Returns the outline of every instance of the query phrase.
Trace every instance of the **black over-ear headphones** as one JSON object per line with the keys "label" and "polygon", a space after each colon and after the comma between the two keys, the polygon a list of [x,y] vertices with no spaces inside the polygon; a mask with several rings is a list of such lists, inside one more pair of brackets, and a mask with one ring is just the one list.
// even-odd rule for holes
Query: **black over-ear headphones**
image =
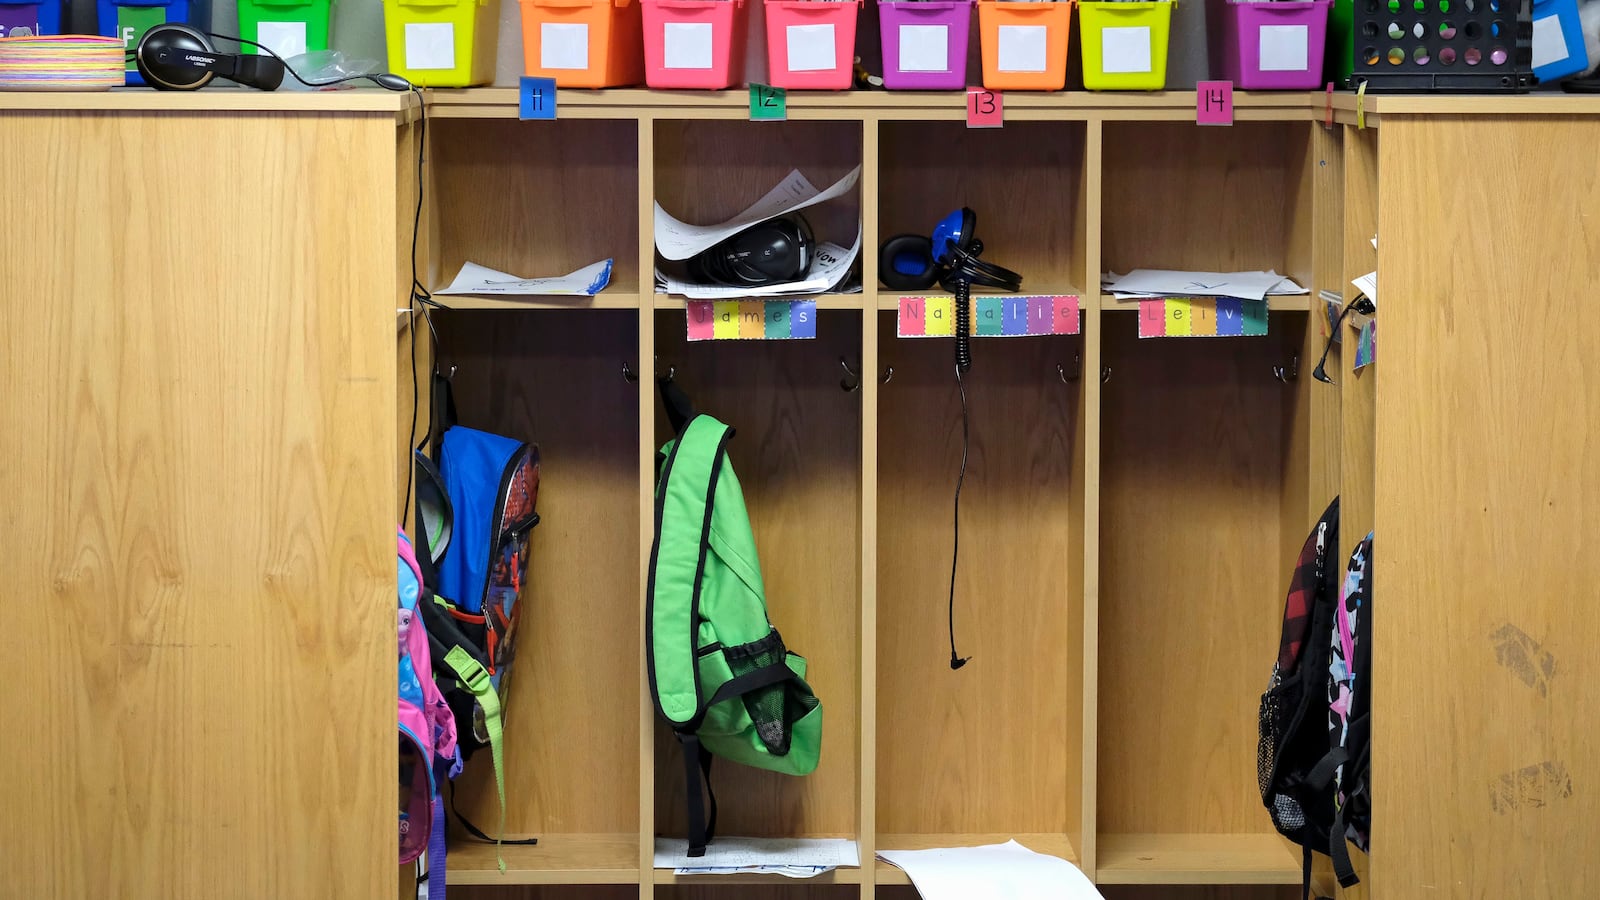
{"label": "black over-ear headphones", "polygon": [[952,291],[956,282],[1019,291],[1022,279],[1018,273],[979,258],[984,246],[975,236],[976,216],[970,208],[963,208],[948,215],[935,226],[931,237],[914,234],[896,235],[885,241],[880,250],[879,278],[886,287],[898,290],[925,290],[937,283]]}
{"label": "black over-ear headphones", "polygon": [[692,257],[688,261],[688,273],[697,282],[742,287],[754,287],[802,280],[810,269],[814,248],[814,239],[808,222],[800,214],[755,224]]}
{"label": "black over-ear headphones", "polygon": [[[316,83],[306,82],[269,49],[255,42],[222,35],[208,34],[183,23],[167,23],[150,28],[141,39],[135,52],[137,70],[149,85],[161,90],[194,90],[203,87],[220,75],[241,84],[269,91],[274,90],[282,83],[285,72],[308,87],[321,87],[356,80],[365,79],[390,90],[405,91],[413,87],[405,79],[393,74],[357,75]],[[212,38],[256,47],[261,52],[256,55],[219,52],[212,42]]]}

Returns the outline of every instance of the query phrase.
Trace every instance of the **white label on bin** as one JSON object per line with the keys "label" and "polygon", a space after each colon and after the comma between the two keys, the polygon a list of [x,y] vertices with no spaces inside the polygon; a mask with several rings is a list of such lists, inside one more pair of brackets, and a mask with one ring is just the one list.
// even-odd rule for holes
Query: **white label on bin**
{"label": "white label on bin", "polygon": [[303,21],[275,22],[262,21],[258,23],[257,41],[277,54],[286,59],[306,53],[308,49],[307,30],[307,23]]}
{"label": "white label on bin", "polygon": [[664,24],[664,68],[669,69],[711,69],[713,65],[713,25],[709,23],[681,23],[669,22]]}
{"label": "white label on bin", "polygon": [[1043,26],[1011,26],[1001,25],[998,30],[998,57],[996,62],[997,70],[1001,72],[1041,73],[1047,70],[1047,28]]}
{"label": "white label on bin", "polygon": [[817,25],[791,25],[786,27],[786,39],[788,70],[792,72],[833,70],[837,67],[834,24],[821,24]]}
{"label": "white label on bin", "polygon": [[1569,53],[1558,15],[1553,15],[1533,20],[1532,33],[1532,64],[1535,69],[1558,63],[1568,58]]}
{"label": "white label on bin", "polygon": [[1151,49],[1151,36],[1149,26],[1133,27],[1107,27],[1102,30],[1102,69],[1105,74],[1143,74],[1152,72]]}
{"label": "white label on bin", "polygon": [[589,41],[587,24],[558,23],[544,22],[541,26],[540,68],[548,70],[583,70],[589,67],[588,53]]}
{"label": "white label on bin", "polygon": [[455,69],[454,27],[452,23],[405,23],[405,57],[407,70]]}
{"label": "white label on bin", "polygon": [[949,70],[948,47],[948,25],[902,25],[899,29],[899,71],[904,72],[945,72]]}
{"label": "white label on bin", "polygon": [[1264,72],[1305,72],[1308,68],[1308,28],[1304,25],[1264,25],[1259,27],[1259,52],[1260,70]]}

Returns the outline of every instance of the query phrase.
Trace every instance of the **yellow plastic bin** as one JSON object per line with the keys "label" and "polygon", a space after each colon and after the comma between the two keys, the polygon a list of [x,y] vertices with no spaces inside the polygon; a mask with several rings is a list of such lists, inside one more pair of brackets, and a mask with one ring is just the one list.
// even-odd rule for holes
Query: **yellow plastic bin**
{"label": "yellow plastic bin", "polygon": [[419,86],[440,87],[464,87],[491,84],[495,73],[499,0],[384,0],[386,35],[390,70]]}
{"label": "yellow plastic bin", "polygon": [[1079,0],[1084,87],[1091,90],[1162,90],[1165,86],[1172,7],[1176,4],[1170,0],[1146,0],[1142,2]]}

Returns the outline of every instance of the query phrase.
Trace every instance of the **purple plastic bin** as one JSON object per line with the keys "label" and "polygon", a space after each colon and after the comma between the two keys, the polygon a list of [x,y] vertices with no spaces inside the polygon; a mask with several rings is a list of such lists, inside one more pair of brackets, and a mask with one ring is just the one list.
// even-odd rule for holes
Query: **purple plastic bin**
{"label": "purple plastic bin", "polygon": [[965,89],[972,0],[881,0],[878,4],[884,66],[884,87],[893,90],[960,90]]}
{"label": "purple plastic bin", "polygon": [[1303,90],[1321,87],[1328,15],[1333,0],[1278,0],[1274,2],[1244,2],[1225,0],[1220,28],[1221,52],[1212,57],[1220,63],[1219,77],[1230,80],[1239,88],[1249,90]]}

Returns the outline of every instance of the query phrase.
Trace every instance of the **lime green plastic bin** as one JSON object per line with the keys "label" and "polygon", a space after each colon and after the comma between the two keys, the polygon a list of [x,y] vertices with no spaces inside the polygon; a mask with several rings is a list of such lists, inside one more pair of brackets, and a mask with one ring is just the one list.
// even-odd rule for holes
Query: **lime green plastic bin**
{"label": "lime green plastic bin", "polygon": [[1092,0],[1081,0],[1078,4],[1082,50],[1084,87],[1090,90],[1162,90],[1165,86],[1169,37],[1174,0],[1156,0],[1150,2],[1096,2]]}
{"label": "lime green plastic bin", "polygon": [[465,87],[491,84],[495,76],[499,0],[384,0],[386,37],[390,70],[419,86],[436,87]]}
{"label": "lime green plastic bin", "polygon": [[[305,53],[328,49],[332,0],[238,0],[238,17],[242,38],[263,44],[284,59]],[[257,53],[256,48],[244,44],[243,53]]]}

